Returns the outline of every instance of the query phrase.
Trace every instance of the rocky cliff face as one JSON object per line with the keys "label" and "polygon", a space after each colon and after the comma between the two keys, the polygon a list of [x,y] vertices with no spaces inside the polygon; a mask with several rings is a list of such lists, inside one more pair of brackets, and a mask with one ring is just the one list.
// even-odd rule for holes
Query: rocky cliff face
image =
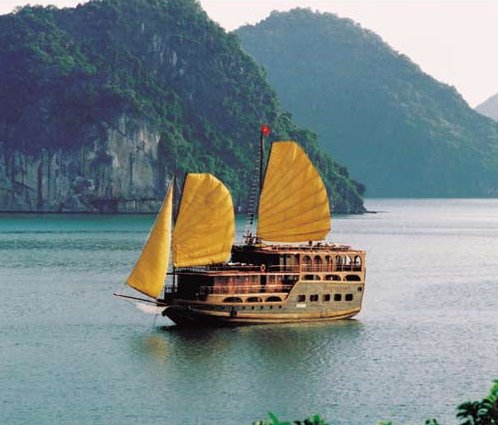
{"label": "rocky cliff face", "polygon": [[267,122],[273,130],[270,140],[297,140],[307,151],[320,170],[327,186],[334,212],[363,212],[362,185],[350,179],[347,171],[319,149],[315,134],[296,125],[280,107],[275,94],[266,81],[262,70],[240,47],[238,39],[211,22],[195,0],[101,0],[87,3],[74,9],[26,7],[11,15],[0,16],[0,210],[55,211],[147,212],[156,210],[162,199],[167,183],[175,174],[181,178],[185,172],[211,172],[228,186],[239,209],[245,209],[257,158],[259,124]]}
{"label": "rocky cliff face", "polygon": [[166,185],[166,175],[170,175],[168,168],[158,160],[158,147],[160,135],[147,124],[122,115],[116,122],[116,126],[109,126],[98,131],[94,128],[88,128],[85,137],[90,143],[66,149],[45,148],[33,153],[3,149],[0,153],[0,203],[2,210],[13,211],[130,212],[156,212]]}

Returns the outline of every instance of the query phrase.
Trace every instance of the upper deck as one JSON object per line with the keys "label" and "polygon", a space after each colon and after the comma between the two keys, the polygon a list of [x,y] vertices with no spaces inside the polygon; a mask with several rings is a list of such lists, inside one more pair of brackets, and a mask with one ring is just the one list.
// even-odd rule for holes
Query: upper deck
{"label": "upper deck", "polygon": [[277,294],[290,293],[297,282],[337,282],[364,282],[365,272],[365,252],[361,250],[356,250],[344,245],[316,243],[318,244],[286,245],[270,245],[256,244],[238,245],[233,247],[231,262],[226,264],[176,269],[175,273],[178,279],[176,289],[180,298],[187,299],[205,300],[207,296],[219,296],[239,294],[245,294],[252,299],[252,295],[263,294],[273,300]]}
{"label": "upper deck", "polygon": [[259,273],[283,273],[328,272],[361,271],[365,256],[365,251],[352,249],[347,245],[316,243],[312,244],[289,245],[275,244],[271,245],[257,244],[235,245],[232,250],[231,262],[218,265],[177,269],[178,274],[207,274],[211,275]]}

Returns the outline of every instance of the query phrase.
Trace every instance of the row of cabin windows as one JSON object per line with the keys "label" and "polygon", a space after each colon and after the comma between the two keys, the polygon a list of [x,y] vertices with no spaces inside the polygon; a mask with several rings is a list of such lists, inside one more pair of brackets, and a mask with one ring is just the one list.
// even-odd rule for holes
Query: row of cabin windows
{"label": "row of cabin windows", "polygon": [[[276,296],[272,296],[268,297],[264,300],[260,297],[252,296],[254,297],[248,297],[244,302],[251,303],[274,302],[281,302],[282,300],[280,297]],[[224,303],[243,303],[244,301],[242,298],[238,297],[228,297],[223,300]]]}
{"label": "row of cabin windows", "polygon": [[314,270],[327,269],[325,270],[339,269],[339,270],[345,266],[344,268],[348,268],[361,269],[362,261],[360,256],[356,256],[352,258],[347,255],[344,256],[338,255],[334,257],[328,255],[322,258],[321,256],[317,255],[313,257],[305,254],[302,258],[302,264],[306,270]]}
{"label": "row of cabin windows", "polygon": [[[260,284],[260,275],[240,276],[235,276],[231,275],[229,276],[217,276],[215,280],[215,284],[236,284],[240,285],[253,284]],[[280,283],[289,284],[299,279],[298,275],[267,275],[268,283]]]}
{"label": "row of cabin windows", "polygon": [[[338,275],[324,275],[323,280],[328,281],[341,281],[341,277]],[[319,275],[308,274],[303,276],[304,281],[305,280],[322,280],[322,279]],[[361,277],[357,275],[348,275],[343,279],[346,281],[361,281]]]}
{"label": "row of cabin windows", "polygon": [[[312,302],[318,302],[319,300],[319,295],[317,294],[313,294],[309,296],[309,301]],[[329,302],[331,299],[331,294],[323,294],[322,297],[322,301],[325,302]],[[297,302],[306,302],[306,295],[301,294],[297,296]],[[334,301],[342,301],[342,294],[337,293],[335,294],[334,295]],[[352,301],[353,299],[353,294],[345,294],[344,300],[347,301]]]}
{"label": "row of cabin windows", "polygon": [[[283,309],[281,305],[277,306],[269,305],[271,306],[259,306],[259,309],[273,309],[274,307],[279,309]],[[254,310],[257,308],[254,306],[242,306],[238,308],[239,309],[244,310],[249,309]],[[229,308],[230,307],[221,306],[221,310],[225,310]],[[231,307],[230,308],[230,309],[234,309],[235,308],[237,310],[237,307]]]}

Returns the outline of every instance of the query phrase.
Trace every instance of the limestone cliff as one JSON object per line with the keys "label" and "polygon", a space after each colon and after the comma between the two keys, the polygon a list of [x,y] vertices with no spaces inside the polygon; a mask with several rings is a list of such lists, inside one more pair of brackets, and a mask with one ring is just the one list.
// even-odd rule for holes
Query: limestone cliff
{"label": "limestone cliff", "polygon": [[0,16],[0,210],[139,212],[155,211],[161,201],[167,183],[174,174],[182,177],[185,172],[212,172],[231,189],[236,207],[243,210],[247,201],[257,155],[259,125],[267,121],[273,130],[271,139],[297,139],[318,165],[327,186],[334,210],[342,212],[360,212],[364,210],[362,199],[363,186],[350,179],[347,170],[319,150],[316,134],[298,127],[280,107],[274,92],[266,82],[264,72],[240,47],[238,40],[211,21],[194,0],[102,0],[90,2],[73,9],[26,7],[13,14]]}
{"label": "limestone cliff", "polygon": [[144,123],[122,116],[116,122],[116,127],[108,126],[98,131],[87,129],[94,137],[92,143],[72,147],[68,149],[45,148],[33,153],[3,149],[0,153],[0,204],[3,210],[18,211],[125,212],[151,212],[157,210],[166,184],[165,177],[168,173],[167,168],[158,161],[159,134]]}

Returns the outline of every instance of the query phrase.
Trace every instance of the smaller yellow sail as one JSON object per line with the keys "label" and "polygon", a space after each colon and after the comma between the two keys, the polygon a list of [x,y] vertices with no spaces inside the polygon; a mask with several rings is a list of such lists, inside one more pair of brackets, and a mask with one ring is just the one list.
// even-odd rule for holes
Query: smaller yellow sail
{"label": "smaller yellow sail", "polygon": [[259,205],[257,236],[263,240],[277,242],[302,242],[325,239],[330,229],[330,211],[326,188],[318,172],[311,162],[307,155],[297,143],[292,141],[274,142],[272,145]]}
{"label": "smaller yellow sail", "polygon": [[187,174],[173,234],[173,262],[175,267],[190,267],[222,263],[228,260],[230,256],[235,234],[235,223],[233,203],[230,193],[220,180],[208,173]]}
{"label": "smaller yellow sail", "polygon": [[127,284],[142,293],[151,297],[156,298],[160,296],[164,283],[169,262],[171,239],[171,233],[173,190],[172,185],[170,187],[150,233],[141,255],[127,280]]}

